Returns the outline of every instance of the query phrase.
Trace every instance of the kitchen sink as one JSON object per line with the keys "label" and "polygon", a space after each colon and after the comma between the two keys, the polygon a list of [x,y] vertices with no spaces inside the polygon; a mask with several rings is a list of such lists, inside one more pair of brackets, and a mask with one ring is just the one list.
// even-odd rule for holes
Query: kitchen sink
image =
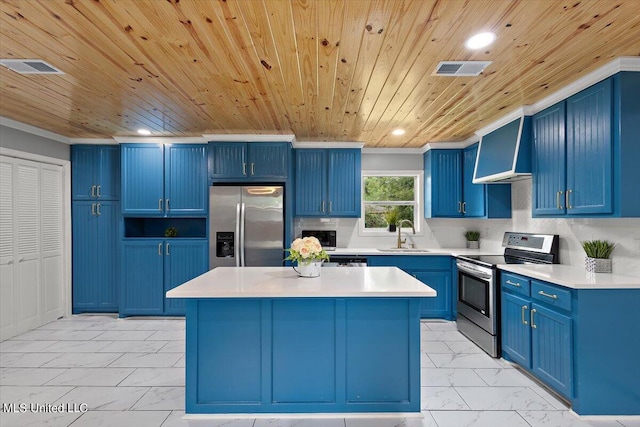
{"label": "kitchen sink", "polygon": [[393,252],[418,253],[427,253],[430,251],[426,249],[410,248],[390,248],[388,249],[378,249],[379,251],[384,252]]}

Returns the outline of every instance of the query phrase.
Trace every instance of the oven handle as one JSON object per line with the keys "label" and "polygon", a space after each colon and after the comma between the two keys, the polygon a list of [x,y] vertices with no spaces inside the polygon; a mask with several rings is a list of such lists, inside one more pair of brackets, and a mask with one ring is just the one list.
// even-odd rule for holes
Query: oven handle
{"label": "oven handle", "polygon": [[483,279],[490,280],[492,279],[492,276],[464,266],[458,263],[457,266],[458,270],[462,271]]}

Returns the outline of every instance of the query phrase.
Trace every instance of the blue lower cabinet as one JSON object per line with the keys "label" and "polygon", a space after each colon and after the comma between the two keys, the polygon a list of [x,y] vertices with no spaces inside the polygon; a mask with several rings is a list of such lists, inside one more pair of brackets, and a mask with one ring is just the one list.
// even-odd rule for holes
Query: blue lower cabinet
{"label": "blue lower cabinet", "polygon": [[418,298],[236,298],[230,299],[186,299],[186,410],[187,414],[208,413],[327,413],[356,412],[420,412],[420,330]]}
{"label": "blue lower cabinet", "polygon": [[421,318],[443,318],[449,320],[453,320],[452,307],[452,278],[451,271],[415,271],[410,273],[419,280],[435,290],[438,295],[434,298],[421,298],[420,311]]}
{"label": "blue lower cabinet", "polygon": [[532,350],[531,369],[534,374],[563,395],[568,397],[572,396],[573,384],[572,366],[573,362],[572,345],[572,318],[535,303],[532,306],[530,318],[531,324],[531,346]]}
{"label": "blue lower cabinet", "polygon": [[524,367],[530,366],[531,356],[531,329],[529,325],[529,312],[531,308],[531,304],[530,300],[503,291],[502,296],[502,311],[501,322],[502,332],[501,336],[502,342],[502,352],[505,357],[519,364]]}
{"label": "blue lower cabinet", "polygon": [[437,297],[421,298],[420,312],[421,318],[436,318],[450,320],[455,320],[455,307],[453,277],[453,268],[455,264],[449,256],[384,255],[368,257],[368,266],[386,266],[397,267],[434,289],[437,293]]}
{"label": "blue lower cabinet", "polygon": [[184,301],[180,299],[165,299],[165,292],[207,271],[208,266],[207,251],[207,241],[203,239],[146,239],[126,239],[122,246],[122,268],[120,317],[124,317],[136,315],[184,315]]}
{"label": "blue lower cabinet", "polygon": [[74,201],[72,205],[72,255],[73,259],[72,274],[72,310],[74,314],[96,312],[118,312],[118,286],[120,266],[119,261],[119,240],[118,236],[119,218],[119,201]]}

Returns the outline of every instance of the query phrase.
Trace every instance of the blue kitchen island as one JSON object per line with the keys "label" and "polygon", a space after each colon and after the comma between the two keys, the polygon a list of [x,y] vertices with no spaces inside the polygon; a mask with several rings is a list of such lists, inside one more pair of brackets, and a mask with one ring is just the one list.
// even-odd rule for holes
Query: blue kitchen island
{"label": "blue kitchen island", "polygon": [[420,298],[437,296],[435,291],[408,274],[394,267],[323,268],[319,278],[301,278],[289,267],[218,267],[168,292],[167,298],[186,298],[186,414],[291,413],[420,413]]}

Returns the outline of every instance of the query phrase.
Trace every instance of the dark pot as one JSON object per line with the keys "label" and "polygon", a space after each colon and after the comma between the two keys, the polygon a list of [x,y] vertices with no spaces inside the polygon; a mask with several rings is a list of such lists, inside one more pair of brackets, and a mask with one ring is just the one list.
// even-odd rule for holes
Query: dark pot
{"label": "dark pot", "polygon": [[391,232],[395,232],[396,230],[396,225],[394,224],[388,226],[388,231]]}

